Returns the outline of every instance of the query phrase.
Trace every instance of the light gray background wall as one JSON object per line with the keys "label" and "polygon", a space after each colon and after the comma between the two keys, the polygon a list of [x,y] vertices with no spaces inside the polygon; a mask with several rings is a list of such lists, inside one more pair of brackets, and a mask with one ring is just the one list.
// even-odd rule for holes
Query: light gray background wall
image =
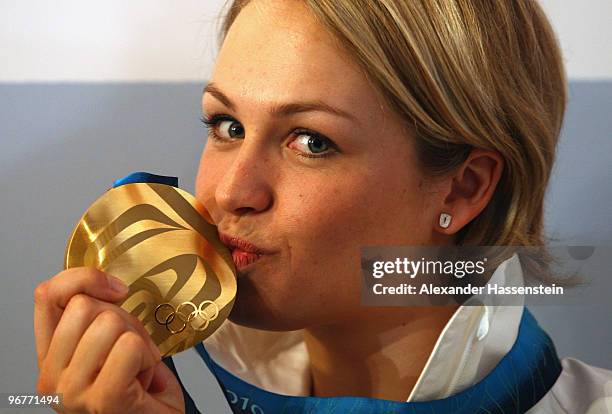
{"label": "light gray background wall", "polygon": [[[117,178],[138,169],[180,177],[181,186],[191,192],[205,131],[199,122],[201,90],[214,62],[217,18],[225,0],[183,0],[179,2],[148,0],[85,2],[78,0],[0,0],[0,245],[0,392],[34,392],[36,363],[32,323],[32,293],[36,284],[61,270],[65,241],[82,212]],[[547,198],[546,231],[560,243],[612,245],[612,138],[612,53],[608,53],[612,31],[612,3],[608,0],[585,0],[580,2],[540,1],[558,34],[570,82],[570,103],[559,148],[558,160]],[[612,368],[612,305],[592,304],[588,306],[543,307],[532,310],[554,339],[561,355],[572,355],[596,365]],[[194,367],[188,376],[211,378],[199,367]],[[214,403],[209,412],[216,412]]]}
{"label": "light gray background wall", "polygon": [[[85,209],[110,186],[113,180],[133,171],[141,170],[178,176],[182,187],[192,192],[200,153],[205,142],[205,129],[199,121],[202,83],[175,84],[50,84],[0,85],[0,273],[0,392],[30,392],[35,389],[36,363],[32,321],[32,292],[38,283],[61,270],[65,244],[73,227]],[[548,194],[546,209],[546,232],[557,239],[556,244],[581,244],[612,245],[612,172],[610,159],[612,155],[612,82],[571,82],[570,87],[570,102],[559,148],[558,160]],[[612,368],[612,304],[600,305],[542,307],[533,309],[536,316],[555,341],[561,356],[572,355],[592,364]],[[192,376],[203,376],[202,367],[193,367]]]}

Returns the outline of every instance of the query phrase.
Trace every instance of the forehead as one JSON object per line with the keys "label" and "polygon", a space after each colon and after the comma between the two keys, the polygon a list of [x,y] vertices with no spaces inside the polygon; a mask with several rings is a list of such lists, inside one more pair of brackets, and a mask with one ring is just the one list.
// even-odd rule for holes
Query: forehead
{"label": "forehead", "polygon": [[218,56],[211,79],[231,96],[238,96],[242,99],[256,99],[262,102],[318,99],[337,105],[349,107],[373,100],[375,92],[356,63],[352,61],[345,51],[339,48],[331,36],[301,1],[284,1],[254,0],[241,11],[229,31]]}

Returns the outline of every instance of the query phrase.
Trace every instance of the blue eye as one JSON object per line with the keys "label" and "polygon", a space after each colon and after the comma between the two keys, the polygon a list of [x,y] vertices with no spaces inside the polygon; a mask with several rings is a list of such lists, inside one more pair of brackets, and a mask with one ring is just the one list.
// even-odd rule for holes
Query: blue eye
{"label": "blue eye", "polygon": [[307,144],[310,151],[314,153],[319,153],[324,152],[329,149],[327,142],[319,137],[315,136],[308,138],[308,144]]}
{"label": "blue eye", "polygon": [[245,135],[244,127],[237,121],[229,116],[221,115],[215,115],[210,118],[202,117],[201,120],[207,127],[212,137],[219,140],[224,140],[243,139]]}
{"label": "blue eye", "polygon": [[225,120],[218,123],[219,135],[224,138],[226,134],[228,138],[244,138],[244,129],[240,123],[236,121]]}
{"label": "blue eye", "polygon": [[293,145],[298,151],[303,153],[307,156],[314,157],[322,157],[331,154],[334,149],[333,143],[325,137],[315,133],[303,131],[305,132],[297,132],[297,138],[289,145]]}

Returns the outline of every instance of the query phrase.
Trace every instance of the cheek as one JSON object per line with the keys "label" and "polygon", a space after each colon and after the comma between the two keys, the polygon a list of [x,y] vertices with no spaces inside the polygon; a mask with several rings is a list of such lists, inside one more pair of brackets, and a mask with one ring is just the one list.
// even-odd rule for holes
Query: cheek
{"label": "cheek", "polygon": [[211,161],[207,161],[207,151],[205,146],[201,154],[198,168],[195,182],[195,186],[196,198],[202,200],[203,195],[207,190],[206,171],[209,167]]}
{"label": "cheek", "polygon": [[423,200],[418,189],[418,182],[405,177],[401,180],[383,175],[378,176],[364,175],[356,179],[333,183],[323,184],[309,188],[302,186],[302,191],[292,200],[298,200],[289,211],[295,212],[286,223],[290,223],[286,228],[287,239],[293,244],[291,251],[291,267],[294,274],[300,274],[309,279],[309,284],[320,280],[328,289],[331,283],[350,284],[357,280],[360,269],[360,248],[367,245],[388,244],[416,244],[421,238],[422,231],[418,213],[423,207]]}
{"label": "cheek", "polygon": [[294,220],[298,225],[298,235],[308,234],[311,244],[319,246],[318,250],[326,249],[330,253],[341,250],[342,246],[359,247],[370,244],[405,244],[416,243],[423,239],[425,228],[422,218],[426,203],[417,179],[406,177],[400,180],[392,175],[364,176],[357,180],[346,181],[327,186],[318,186],[309,197],[304,196],[299,208],[302,214]]}
{"label": "cheek", "polygon": [[[222,179],[224,168],[224,158],[217,155],[213,156],[207,145],[202,152],[195,182],[195,195],[197,200],[207,209],[214,219],[217,215],[216,211],[217,209],[215,197],[216,184]],[[214,220],[216,224],[219,220]]]}

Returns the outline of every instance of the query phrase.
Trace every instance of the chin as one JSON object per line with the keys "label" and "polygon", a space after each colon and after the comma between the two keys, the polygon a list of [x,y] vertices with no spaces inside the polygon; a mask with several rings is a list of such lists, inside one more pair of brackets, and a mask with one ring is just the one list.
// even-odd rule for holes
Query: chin
{"label": "chin", "polygon": [[237,324],[248,327],[257,329],[273,331],[289,331],[303,328],[308,325],[298,318],[292,318],[293,313],[291,307],[286,305],[292,301],[289,297],[271,304],[268,298],[262,296],[260,286],[253,282],[252,278],[248,275],[238,277],[238,284],[237,295],[232,309],[228,317],[228,319]]}

